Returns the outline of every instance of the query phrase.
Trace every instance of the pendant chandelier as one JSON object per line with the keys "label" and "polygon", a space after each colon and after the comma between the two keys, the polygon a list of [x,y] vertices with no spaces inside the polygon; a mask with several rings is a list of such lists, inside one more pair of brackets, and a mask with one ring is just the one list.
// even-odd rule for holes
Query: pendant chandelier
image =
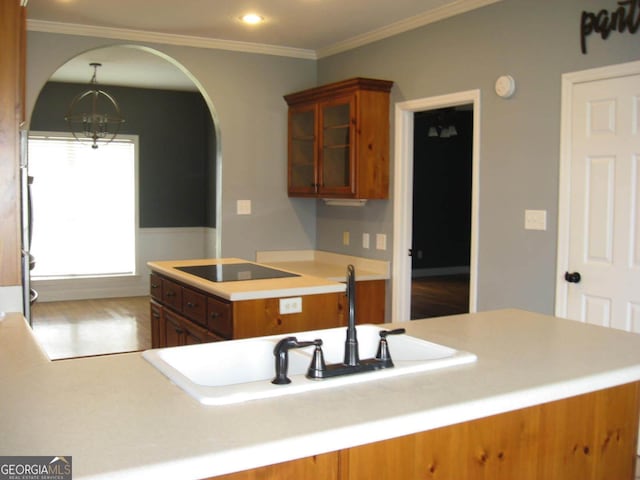
{"label": "pendant chandelier", "polygon": [[77,95],[70,104],[65,118],[74,137],[78,140],[91,139],[93,149],[98,149],[98,142],[106,144],[115,139],[124,120],[121,114],[119,105],[113,97],[104,91],[98,89],[96,75],[101,63],[89,63],[94,70],[90,83],[90,89]]}

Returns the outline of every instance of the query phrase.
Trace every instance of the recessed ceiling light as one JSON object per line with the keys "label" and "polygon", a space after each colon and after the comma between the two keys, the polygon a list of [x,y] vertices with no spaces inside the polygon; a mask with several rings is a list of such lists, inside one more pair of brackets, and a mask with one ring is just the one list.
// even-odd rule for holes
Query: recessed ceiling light
{"label": "recessed ceiling light", "polygon": [[264,17],[254,13],[249,13],[240,17],[242,21],[244,23],[253,25],[261,23],[264,21]]}

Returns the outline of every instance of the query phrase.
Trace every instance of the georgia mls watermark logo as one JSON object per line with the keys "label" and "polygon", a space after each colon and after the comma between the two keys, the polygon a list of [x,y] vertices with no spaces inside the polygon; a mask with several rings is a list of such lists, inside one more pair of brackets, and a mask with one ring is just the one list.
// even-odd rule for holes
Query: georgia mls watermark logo
{"label": "georgia mls watermark logo", "polygon": [[72,456],[0,456],[0,480],[72,480]]}

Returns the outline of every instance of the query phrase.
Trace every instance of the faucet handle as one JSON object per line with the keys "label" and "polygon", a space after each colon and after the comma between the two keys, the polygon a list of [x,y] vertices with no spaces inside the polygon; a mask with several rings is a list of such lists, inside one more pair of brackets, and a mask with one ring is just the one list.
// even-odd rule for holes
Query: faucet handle
{"label": "faucet handle", "polygon": [[383,330],[379,332],[380,340],[377,352],[375,358],[382,363],[386,367],[392,367],[393,363],[391,357],[388,346],[387,337],[389,335],[397,335],[406,333],[406,331],[403,327],[398,329],[390,330]]}
{"label": "faucet handle", "polygon": [[324,359],[323,352],[321,347],[323,343],[321,339],[317,339],[315,345],[313,356],[309,367],[307,373],[306,377],[310,379],[319,379],[323,378],[326,370],[326,364]]}
{"label": "faucet handle", "polygon": [[399,329],[389,330],[382,330],[379,332],[380,338],[385,338],[389,335],[397,335],[406,333],[406,329],[404,328],[397,328]]}

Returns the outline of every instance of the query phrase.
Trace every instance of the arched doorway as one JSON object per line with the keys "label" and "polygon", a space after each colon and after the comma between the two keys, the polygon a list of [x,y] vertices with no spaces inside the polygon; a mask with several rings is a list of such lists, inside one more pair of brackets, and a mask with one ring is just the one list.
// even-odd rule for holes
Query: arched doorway
{"label": "arched doorway", "polygon": [[[220,155],[219,128],[212,103],[197,81],[179,64],[162,53],[147,47],[127,45],[105,47],[85,52],[61,66],[41,91],[31,116],[30,132],[63,132],[67,127],[64,121],[65,110],[75,94],[86,87],[91,75],[89,64],[96,61],[102,64],[97,79],[101,88],[109,89],[121,105],[125,122],[121,132],[122,136],[135,135],[139,138],[136,203],[135,271],[120,275],[74,275],[73,271],[64,277],[33,279],[42,302],[71,301],[82,299],[137,297],[146,295],[148,290],[146,262],[152,260],[217,256],[220,243],[219,206],[220,188]],[[38,211],[34,209],[34,232],[38,230]],[[76,351],[76,354],[108,353],[104,351]],[[33,189],[39,184],[36,177]],[[82,328],[76,324],[76,333]]]}

